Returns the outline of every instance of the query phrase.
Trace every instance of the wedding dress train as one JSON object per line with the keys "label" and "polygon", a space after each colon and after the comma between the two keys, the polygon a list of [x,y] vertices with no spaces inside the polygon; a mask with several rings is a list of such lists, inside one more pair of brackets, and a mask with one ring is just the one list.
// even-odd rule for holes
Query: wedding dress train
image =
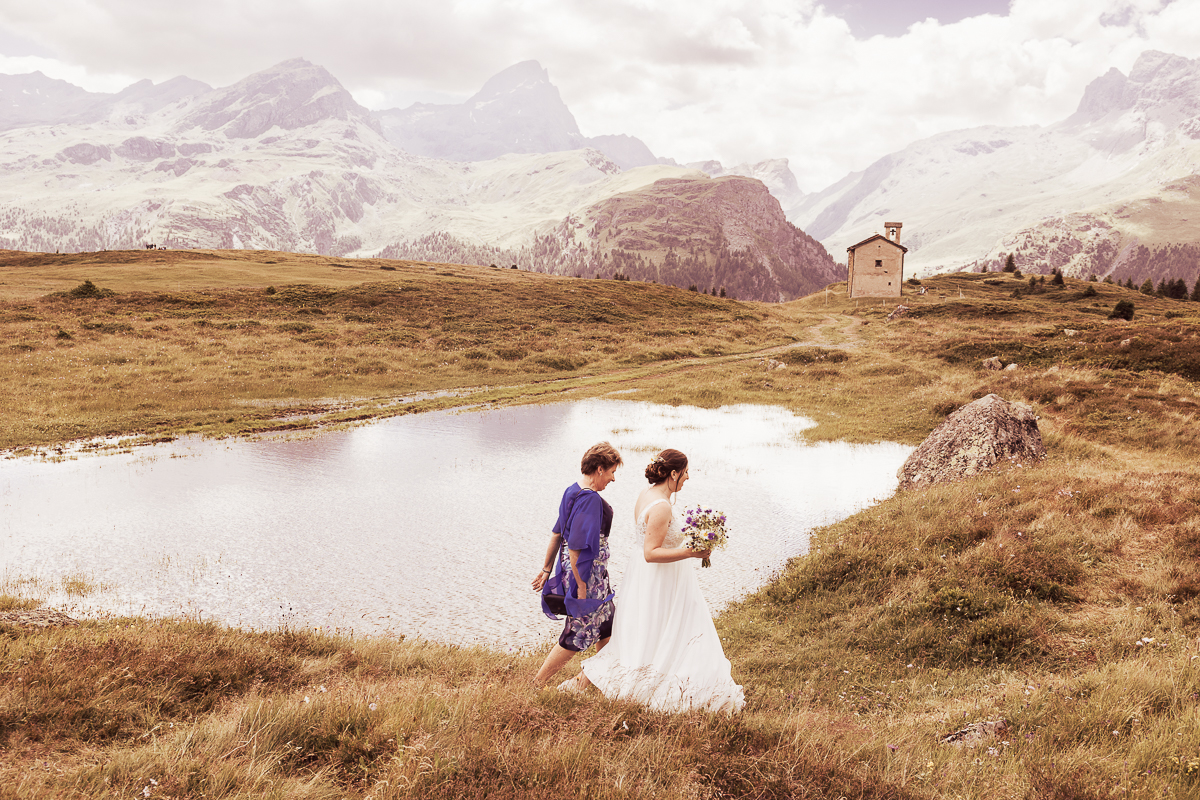
{"label": "wedding dress train", "polygon": [[[650,507],[666,500],[658,500],[646,507],[636,525],[635,549],[620,585],[612,636],[606,648],[582,663],[584,674],[609,698],[634,700],[656,711],[681,712],[696,709],[732,713],[744,706],[744,691],[731,677],[730,662],[726,659],[706,601],[699,586],[695,558],[669,563],[646,563],[642,547]],[[673,516],[662,546],[681,547],[684,537],[677,520]]]}

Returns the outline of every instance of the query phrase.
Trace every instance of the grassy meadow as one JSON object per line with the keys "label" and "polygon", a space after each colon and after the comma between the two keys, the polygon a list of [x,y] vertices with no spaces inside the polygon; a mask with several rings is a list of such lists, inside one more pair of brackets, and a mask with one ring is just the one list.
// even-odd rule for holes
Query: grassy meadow
{"label": "grassy meadow", "polygon": [[[896,301],[849,301],[841,286],[783,306],[747,303],[637,282],[558,278],[500,269],[266,253],[156,252],[70,255],[0,254],[0,325],[5,341],[0,445],[9,455],[54,454],[71,443],[121,447],[193,433],[217,436],[309,430],[452,405],[525,403],[605,395],[702,406],[757,402],[789,407],[816,420],[810,439],[918,443],[951,411],[990,392],[1034,406],[1049,454],[1042,463],[1005,466],[979,478],[897,496],[814,533],[811,554],[794,559],[770,585],[725,610],[716,622],[748,704],[740,716],[660,715],[592,693],[574,697],[531,685],[542,653],[507,654],[414,641],[348,639],[306,631],[246,632],[188,620],[118,619],[40,631],[0,622],[0,798],[98,797],[509,798],[1192,798],[1200,796],[1200,441],[1197,437],[1200,304],[1160,299],[1099,282],[1037,285],[1008,275],[947,275],[904,286],[907,315],[888,322]],[[943,744],[940,737],[975,722],[1005,720],[1007,729],[973,747]],[[37,585],[3,575],[0,611],[38,606]],[[1132,321],[1107,318],[1123,298],[1137,307]],[[1012,370],[983,369],[993,355]]]}

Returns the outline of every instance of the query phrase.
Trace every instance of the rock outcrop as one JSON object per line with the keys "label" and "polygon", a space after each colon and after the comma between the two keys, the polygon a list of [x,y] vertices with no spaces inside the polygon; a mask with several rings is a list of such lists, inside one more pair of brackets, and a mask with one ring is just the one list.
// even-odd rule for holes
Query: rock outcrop
{"label": "rock outcrop", "polygon": [[900,480],[899,489],[917,488],[956,480],[986,471],[1002,460],[1025,462],[1045,457],[1045,449],[1032,409],[1022,404],[1008,402],[993,393],[965,406],[952,414],[925,439],[912,454],[898,472]]}
{"label": "rock outcrop", "polygon": [[607,278],[618,272],[633,280],[652,281],[681,287],[696,286],[701,292],[721,287],[738,299],[774,302],[793,300],[846,278],[846,272],[820,243],[788,222],[778,201],[759,180],[738,176],[713,178],[665,178],[638,190],[615,195],[591,207],[575,225],[562,225],[556,232],[559,247],[579,246],[589,253],[588,270]]}

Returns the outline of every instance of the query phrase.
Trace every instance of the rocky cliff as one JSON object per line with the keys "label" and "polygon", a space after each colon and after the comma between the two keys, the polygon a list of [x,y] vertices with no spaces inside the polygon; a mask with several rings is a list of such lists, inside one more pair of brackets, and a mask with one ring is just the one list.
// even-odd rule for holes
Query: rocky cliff
{"label": "rocky cliff", "polygon": [[577,251],[583,272],[609,277],[617,273],[633,280],[652,281],[705,291],[722,290],[741,299],[784,301],[800,297],[846,277],[845,268],[835,262],[822,245],[786,221],[780,204],[761,181],[738,176],[718,178],[666,178],[638,190],[611,196],[566,221],[554,233],[564,252]]}

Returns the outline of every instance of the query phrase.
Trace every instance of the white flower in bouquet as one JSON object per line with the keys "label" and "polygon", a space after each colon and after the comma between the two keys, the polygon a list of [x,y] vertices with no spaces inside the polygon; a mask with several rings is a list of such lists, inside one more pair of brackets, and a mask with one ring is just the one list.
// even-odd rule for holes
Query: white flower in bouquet
{"label": "white flower in bouquet", "polygon": [[[726,527],[726,515],[719,511],[697,507],[696,508],[684,510],[682,530],[686,537],[685,546],[689,549],[700,551],[724,548],[727,544],[728,531]],[[702,567],[711,567],[710,558],[702,558]]]}

